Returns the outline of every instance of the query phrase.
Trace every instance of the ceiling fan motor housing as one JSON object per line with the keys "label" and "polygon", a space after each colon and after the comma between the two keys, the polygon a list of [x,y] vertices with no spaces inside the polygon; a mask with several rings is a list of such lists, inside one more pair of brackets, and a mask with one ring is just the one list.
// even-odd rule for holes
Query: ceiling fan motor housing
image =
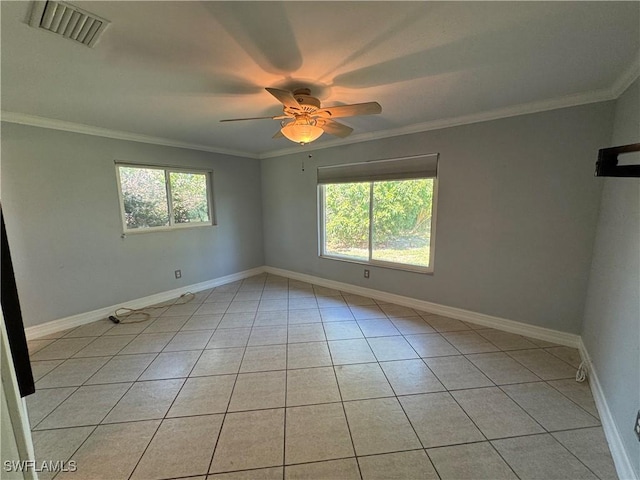
{"label": "ceiling fan motor housing", "polygon": [[[321,104],[319,99],[310,95],[310,89],[306,88],[301,88],[303,89],[298,89],[293,92],[293,95],[296,101],[301,105],[302,111],[309,114],[314,112],[320,109]],[[300,113],[298,112],[293,112],[293,111],[289,113]]]}

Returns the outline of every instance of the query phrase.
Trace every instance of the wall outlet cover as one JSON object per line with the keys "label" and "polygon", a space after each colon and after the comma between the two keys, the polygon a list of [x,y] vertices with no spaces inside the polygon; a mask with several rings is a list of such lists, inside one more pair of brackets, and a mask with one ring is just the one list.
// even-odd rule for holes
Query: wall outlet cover
{"label": "wall outlet cover", "polygon": [[177,279],[181,278],[181,270],[175,270],[175,278]]}

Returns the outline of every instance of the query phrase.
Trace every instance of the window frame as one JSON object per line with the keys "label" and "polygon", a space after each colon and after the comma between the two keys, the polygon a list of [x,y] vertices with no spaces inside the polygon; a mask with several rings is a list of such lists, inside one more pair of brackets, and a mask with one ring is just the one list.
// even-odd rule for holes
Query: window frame
{"label": "window frame", "polygon": [[[399,263],[373,259],[373,250],[372,246],[373,238],[373,210],[374,206],[373,197],[373,184],[377,181],[359,182],[350,182],[353,183],[370,183],[369,210],[369,222],[368,259],[359,259],[342,255],[334,254],[328,254],[325,250],[326,243],[325,220],[325,188],[326,184],[318,184],[318,256],[324,259],[371,266],[407,271],[424,274],[434,274],[434,269],[437,208],[438,186],[438,176],[430,177],[433,181],[431,221],[430,233],[429,256],[429,266],[423,266]],[[418,178],[406,179],[406,181],[415,180]],[[377,180],[380,182],[386,180]]]}
{"label": "window frame", "polygon": [[[115,161],[115,167],[121,219],[123,234],[138,234],[165,231],[174,231],[192,228],[208,227],[217,225],[213,195],[213,170],[178,166],[147,164],[143,164]],[[160,170],[164,172],[165,182],[165,188],[167,199],[167,208],[169,220],[169,225],[163,226],[140,228],[128,228],[126,220],[126,215],[120,173],[120,167]],[[205,175],[206,181],[206,195],[209,218],[209,222],[185,223],[176,223],[173,214],[173,203],[170,178],[169,176],[171,172],[180,173],[187,173]]]}

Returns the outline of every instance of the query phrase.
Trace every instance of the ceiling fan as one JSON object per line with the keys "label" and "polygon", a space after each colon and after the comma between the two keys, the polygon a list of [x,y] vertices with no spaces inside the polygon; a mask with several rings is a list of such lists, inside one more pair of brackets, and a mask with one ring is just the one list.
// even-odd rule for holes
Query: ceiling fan
{"label": "ceiling fan", "polygon": [[325,132],[343,138],[351,134],[352,128],[332,119],[336,118],[363,115],[378,114],[383,110],[378,102],[371,102],[322,108],[319,98],[311,96],[310,89],[306,88],[297,89],[292,92],[274,88],[265,89],[283,104],[283,114],[274,116],[219,120],[225,122],[265,119],[281,120],[282,129],[275,134],[273,138],[285,137],[294,142],[302,144],[307,144],[317,139]]}

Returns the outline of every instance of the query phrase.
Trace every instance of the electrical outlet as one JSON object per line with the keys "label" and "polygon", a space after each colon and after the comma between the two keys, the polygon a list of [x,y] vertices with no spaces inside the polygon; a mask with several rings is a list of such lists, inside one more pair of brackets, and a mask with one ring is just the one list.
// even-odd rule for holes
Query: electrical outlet
{"label": "electrical outlet", "polygon": [[180,279],[181,277],[181,270],[175,270],[175,277],[176,279]]}
{"label": "electrical outlet", "polygon": [[639,410],[637,415],[635,424],[634,429],[639,441],[640,441],[640,410]]}
{"label": "electrical outlet", "polygon": [[367,269],[365,269],[364,272],[364,278],[370,278],[370,271]]}

